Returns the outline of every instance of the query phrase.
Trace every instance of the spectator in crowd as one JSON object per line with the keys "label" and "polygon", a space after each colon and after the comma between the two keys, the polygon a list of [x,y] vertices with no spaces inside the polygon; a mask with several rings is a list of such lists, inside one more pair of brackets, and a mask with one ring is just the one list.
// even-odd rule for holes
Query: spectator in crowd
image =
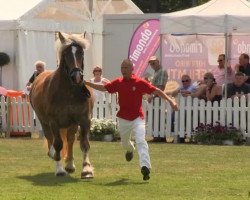
{"label": "spectator in crowd", "polygon": [[245,53],[244,53],[240,55],[239,60],[239,64],[236,64],[235,68],[236,72],[241,72],[245,74],[245,79],[246,83],[250,84],[250,70],[249,55]]}
{"label": "spectator in crowd", "polygon": [[[152,85],[153,85],[158,88],[164,91],[166,83],[167,83],[168,77],[167,71],[163,69],[158,58],[155,56],[151,56],[149,60],[149,63],[151,67],[154,71],[154,75],[152,81],[151,80]],[[148,99],[149,104],[155,96],[151,96]]]}
{"label": "spectator in crowd", "polygon": [[142,108],[142,96],[146,93],[150,94],[152,93],[168,101],[174,110],[178,110],[177,104],[168,96],[161,90],[144,80],[139,78],[132,73],[133,69],[133,63],[128,59],[124,59],[121,65],[121,72],[123,76],[116,79],[105,85],[100,85],[89,82],[86,82],[86,85],[98,90],[103,91],[107,91],[110,93],[114,93],[118,92],[119,103],[120,109],[117,114],[120,134],[122,146],[125,148],[126,152],[125,157],[127,161],[131,161],[133,157],[133,153],[136,148],[131,140],[131,134],[133,133],[135,137],[136,146],[138,151],[139,157],[140,162],[141,172],[143,176],[143,180],[147,180],[151,177],[149,177],[151,166],[150,158],[148,151],[148,145],[145,139],[145,125],[144,116]]}
{"label": "spectator in crowd", "polygon": [[[218,57],[218,67],[213,72],[215,79],[216,83],[221,86],[226,83],[225,78],[225,71],[226,73],[225,66],[225,54],[220,54]],[[234,78],[234,72],[231,67],[232,66],[228,66],[227,69],[227,83],[232,83]]]}
{"label": "spectator in crowd", "polygon": [[241,97],[243,95],[250,93],[250,85],[246,83],[245,82],[245,74],[241,72],[237,72],[235,75],[234,82],[232,83],[227,84],[227,98],[233,98],[237,96],[237,97]]}
{"label": "spectator in crowd", "polygon": [[206,90],[207,86],[204,81],[200,81],[199,85],[197,86],[197,90],[189,95],[192,96],[190,97],[202,99],[206,100]]}
{"label": "spectator in crowd", "polygon": [[[98,65],[96,65],[93,69],[93,73],[94,77],[90,79],[90,82],[93,83],[97,84],[104,85],[110,82],[110,81],[102,76],[102,67]],[[106,100],[105,95],[105,93],[101,91],[95,90],[94,88],[93,92],[95,99],[96,102],[100,101],[104,101]]]}
{"label": "spectator in crowd", "polygon": [[176,96],[180,93],[181,95],[185,97],[191,95],[191,93],[192,93],[196,92],[197,88],[196,86],[192,85],[192,82],[190,76],[186,74],[183,74],[181,78],[182,86],[181,86],[176,90],[171,93],[171,95],[169,92],[169,95]]}
{"label": "spectator in crowd", "polygon": [[222,87],[217,84],[213,74],[210,72],[208,72],[204,74],[204,81],[207,87],[206,88],[206,100],[209,101],[213,102],[216,101],[220,101],[222,98]]}
{"label": "spectator in crowd", "polygon": [[[149,62],[149,64],[154,71],[154,73],[152,81],[151,80],[152,85],[164,91],[168,79],[168,75],[166,70],[164,70],[160,64],[160,63],[159,59],[155,56],[151,56],[148,62]],[[166,138],[161,138],[160,136],[158,137],[154,137],[153,142],[166,142]],[[150,104],[153,99],[154,98],[158,96],[153,94],[148,97],[148,101]],[[161,100],[160,103],[161,105]]]}
{"label": "spectator in crowd", "polygon": [[219,86],[216,82],[214,76],[211,72],[208,72],[204,74],[204,84],[201,85],[197,90],[197,91],[191,94],[192,97],[196,97],[200,99],[204,99],[204,100],[213,102],[216,101],[220,101],[222,98],[222,86]]}
{"label": "spectator in crowd", "polygon": [[46,63],[42,61],[38,60],[40,61],[36,61],[35,64],[35,66],[36,70],[30,78],[29,81],[26,85],[27,92],[28,91],[30,91],[32,86],[32,84],[37,76],[43,72],[44,72],[46,65]]}

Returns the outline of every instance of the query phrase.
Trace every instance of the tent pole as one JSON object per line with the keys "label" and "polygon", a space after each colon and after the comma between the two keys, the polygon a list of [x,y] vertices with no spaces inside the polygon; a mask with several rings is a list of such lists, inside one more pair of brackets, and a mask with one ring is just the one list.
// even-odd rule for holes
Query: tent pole
{"label": "tent pole", "polygon": [[225,33],[225,67],[224,65],[225,73],[225,79],[224,92],[226,100],[227,98],[227,90],[228,76],[227,71],[228,73],[228,65],[229,61],[228,63],[229,57],[229,33]]}

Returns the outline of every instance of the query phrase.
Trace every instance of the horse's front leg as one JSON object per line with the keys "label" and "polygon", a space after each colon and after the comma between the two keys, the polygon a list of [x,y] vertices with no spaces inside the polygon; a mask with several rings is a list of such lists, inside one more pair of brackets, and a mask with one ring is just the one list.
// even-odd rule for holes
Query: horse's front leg
{"label": "horse's front leg", "polygon": [[69,127],[67,131],[67,140],[68,144],[67,155],[65,162],[66,164],[65,169],[68,173],[72,173],[75,172],[75,167],[73,153],[73,146],[75,139],[75,134],[77,131],[78,127],[77,125],[73,125]]}
{"label": "horse's front leg", "polygon": [[87,119],[84,124],[80,126],[80,146],[83,153],[83,169],[81,174],[81,178],[86,179],[93,178],[94,176],[93,168],[89,160],[89,151],[90,147],[89,140],[90,122],[90,119]]}
{"label": "horse's front leg", "polygon": [[61,162],[61,157],[60,153],[63,147],[63,142],[60,135],[60,130],[56,123],[51,122],[50,124],[51,132],[53,133],[54,137],[53,145],[50,150],[50,153],[55,161],[56,161],[55,166],[56,170],[55,171],[55,175],[58,176],[63,176],[67,175],[67,173],[64,168]]}

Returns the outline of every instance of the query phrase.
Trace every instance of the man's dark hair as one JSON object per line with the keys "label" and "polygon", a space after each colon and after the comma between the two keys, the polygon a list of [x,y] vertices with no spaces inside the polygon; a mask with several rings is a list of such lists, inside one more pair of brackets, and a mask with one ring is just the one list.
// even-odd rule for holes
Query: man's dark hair
{"label": "man's dark hair", "polygon": [[221,55],[225,61],[225,54],[219,54],[219,58]]}
{"label": "man's dark hair", "polygon": [[246,75],[242,72],[237,72],[236,71],[235,76],[244,76]]}
{"label": "man's dark hair", "polygon": [[249,55],[245,53],[240,54],[244,57],[244,59],[250,60],[249,59]]}

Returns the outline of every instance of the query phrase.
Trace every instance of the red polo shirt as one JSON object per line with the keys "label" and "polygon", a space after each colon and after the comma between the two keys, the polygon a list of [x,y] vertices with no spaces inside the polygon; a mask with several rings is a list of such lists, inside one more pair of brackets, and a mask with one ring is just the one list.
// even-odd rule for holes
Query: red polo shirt
{"label": "red polo shirt", "polygon": [[127,80],[122,77],[116,79],[109,83],[105,85],[105,87],[109,93],[118,93],[119,103],[120,109],[117,114],[117,117],[127,120],[131,121],[137,118],[137,117],[141,117],[143,120],[144,116],[142,106],[142,97],[145,93],[150,94],[156,90],[156,87],[155,87],[149,83],[144,80],[141,79],[134,75],[132,75],[131,79]]}

